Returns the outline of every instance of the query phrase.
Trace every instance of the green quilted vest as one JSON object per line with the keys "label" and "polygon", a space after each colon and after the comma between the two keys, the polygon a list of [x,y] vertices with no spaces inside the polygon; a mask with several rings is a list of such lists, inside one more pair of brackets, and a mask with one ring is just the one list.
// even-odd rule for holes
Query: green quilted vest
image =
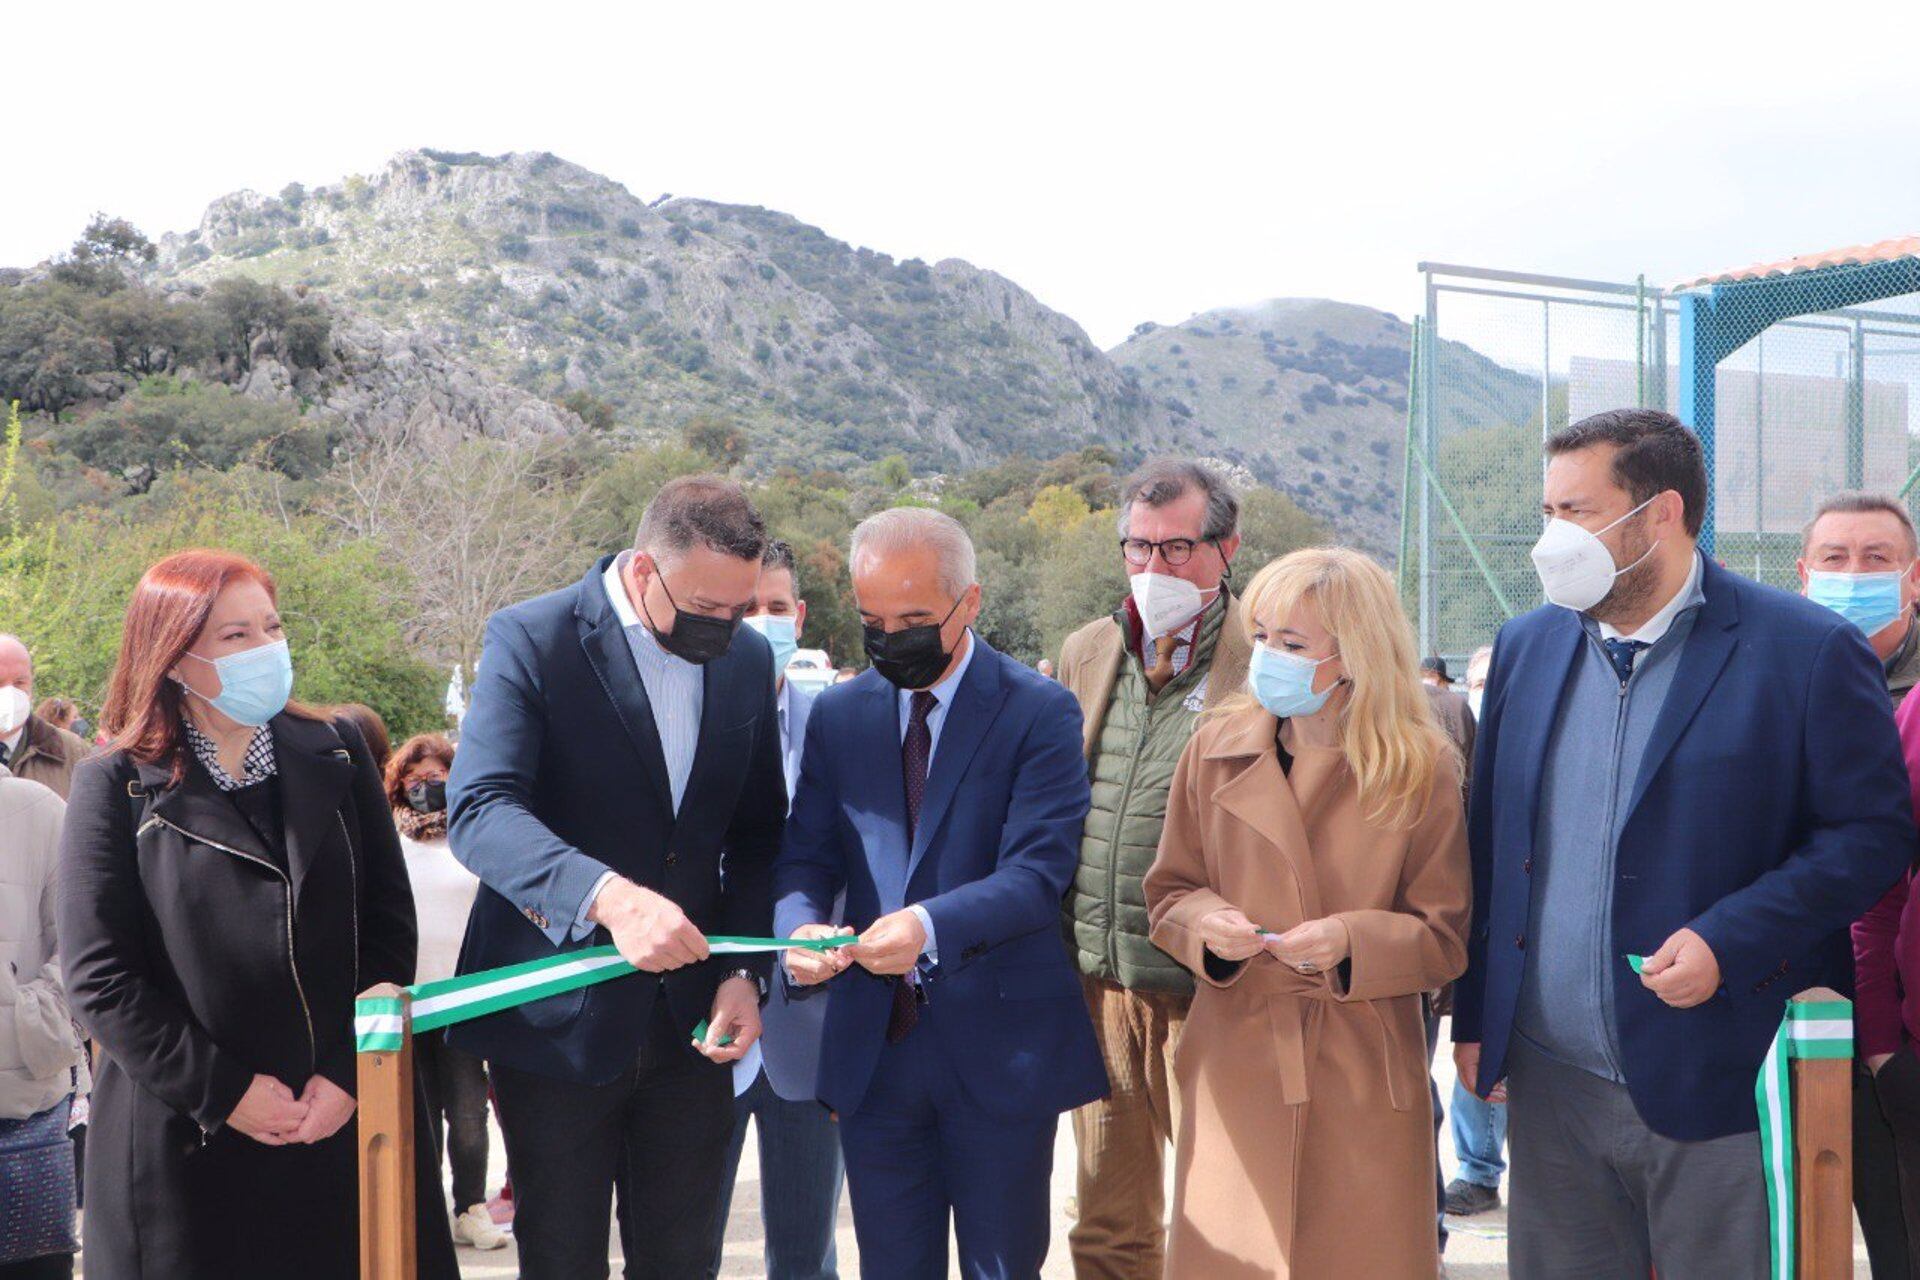
{"label": "green quilted vest", "polygon": [[1226,611],[1212,607],[1203,619],[1195,659],[1150,702],[1141,661],[1133,654],[1123,658],[1090,767],[1091,807],[1085,823],[1079,866],[1064,903],[1071,940],[1081,972],[1134,990],[1191,993],[1194,981],[1184,967],[1148,941],[1148,914],[1141,885],[1157,854],[1172,776],[1199,717],[1201,697]]}

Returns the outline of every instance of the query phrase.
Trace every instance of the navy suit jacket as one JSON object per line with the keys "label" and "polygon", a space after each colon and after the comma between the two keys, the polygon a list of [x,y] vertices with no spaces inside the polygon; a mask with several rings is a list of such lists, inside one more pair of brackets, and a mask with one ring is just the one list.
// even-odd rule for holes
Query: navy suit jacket
{"label": "navy suit jacket", "polygon": [[[1620,835],[1612,907],[1616,1030],[1629,1092],[1648,1127],[1675,1140],[1702,1140],[1757,1128],[1754,1079],[1789,997],[1814,985],[1852,992],[1849,927],[1909,865],[1916,842],[1909,793],[1881,665],[1860,631],[1828,609],[1728,572],[1708,559],[1703,566],[1703,602],[1643,759]],[[1507,623],[1497,638],[1479,726],[1469,825],[1475,889],[1468,972],[1455,989],[1454,1039],[1482,1045],[1478,1086],[1482,1094],[1503,1077],[1516,1002],[1533,943],[1526,935],[1542,762],[1585,638],[1578,615],[1550,604]],[[1717,957],[1724,985],[1701,1006],[1670,1008],[1644,988],[1623,955],[1649,955],[1682,926],[1696,930]]]}
{"label": "navy suit jacket", "polygon": [[[491,618],[448,788],[451,850],[483,882],[470,917],[458,970],[466,974],[610,942],[610,934],[597,926],[578,942],[569,938],[576,916],[596,880],[608,869],[671,898],[707,934],[764,935],[770,926],[770,878],[787,806],[768,644],[748,627],[737,628],[729,651],[703,668],[703,707],[695,758],[676,819],[665,760],[643,682],[603,584],[607,556],[579,584],[501,611]],[[661,985],[649,975],[634,975],[533,1002],[450,1028],[450,1044],[517,1069],[581,1083],[607,1082],[633,1065]],[[665,988],[674,1020],[689,1033],[708,1014],[720,975],[753,959],[725,955],[666,974]]]}
{"label": "navy suit jacket", "polygon": [[[810,1102],[815,1099],[820,1049],[827,1001],[820,999],[792,998],[784,982],[773,982],[763,1012],[762,1067],[775,1094],[788,1101]],[[811,710],[819,692],[788,680],[786,691],[790,698],[789,749],[786,756],[787,776],[796,782]]]}
{"label": "navy suit jacket", "polygon": [[[907,840],[898,690],[873,671],[822,692],[814,706],[785,842],[775,872],[775,924],[781,934],[829,919],[837,893],[845,892],[845,923],[861,931],[880,916],[919,902],[933,923],[940,960],[925,980],[930,1012],[913,1034],[938,1036],[974,1107],[1007,1118],[1054,1115],[1106,1094],[1108,1085],[1077,973],[1069,960],[1058,924],[1061,901],[1075,868],[1090,795],[1078,704],[1064,687],[995,652],[975,635],[977,649],[940,728],[912,847]],[[892,999],[890,983],[854,965],[809,997],[827,1001],[817,1097],[844,1116],[858,1112],[881,1055]]]}

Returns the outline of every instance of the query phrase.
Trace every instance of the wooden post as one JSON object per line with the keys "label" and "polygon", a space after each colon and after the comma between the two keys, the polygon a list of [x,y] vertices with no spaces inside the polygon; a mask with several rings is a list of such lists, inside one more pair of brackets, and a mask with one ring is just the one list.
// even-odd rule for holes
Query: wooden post
{"label": "wooden post", "polygon": [[398,999],[401,1013],[400,1049],[388,1052],[361,1052],[357,1056],[360,1234],[360,1280],[414,1280],[416,1247],[413,1053],[409,1022],[409,996],[398,986],[383,983],[364,992],[362,996]]}
{"label": "wooden post", "polygon": [[[1814,1058],[1793,1060],[1791,1072],[1794,1140],[1795,1204],[1798,1219],[1796,1275],[1802,1280],[1832,1280],[1853,1275],[1853,1212],[1851,1196],[1852,1141],[1852,1058]],[[1791,1003],[1844,1002],[1844,998],[1828,988],[1815,988],[1796,995]]]}

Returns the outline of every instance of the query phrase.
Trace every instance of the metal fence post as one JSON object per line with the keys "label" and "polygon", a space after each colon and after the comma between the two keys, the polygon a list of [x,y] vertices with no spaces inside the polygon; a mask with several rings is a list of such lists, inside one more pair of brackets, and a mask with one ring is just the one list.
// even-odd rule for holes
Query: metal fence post
{"label": "metal fence post", "polygon": [[380,984],[361,994],[363,998],[398,999],[400,1011],[400,1038],[398,1050],[362,1052],[357,1055],[360,1234],[360,1280],[414,1280],[416,1260],[414,1089],[409,996],[395,984]]}

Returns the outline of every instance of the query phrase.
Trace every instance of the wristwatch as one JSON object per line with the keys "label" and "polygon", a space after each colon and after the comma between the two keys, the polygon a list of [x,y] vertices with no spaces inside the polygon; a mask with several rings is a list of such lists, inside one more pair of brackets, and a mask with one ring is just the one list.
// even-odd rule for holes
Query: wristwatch
{"label": "wristwatch", "polygon": [[739,967],[726,972],[722,977],[722,982],[732,979],[743,979],[753,983],[756,988],[760,1000],[764,1002],[768,993],[766,981],[754,970],[746,967]]}

